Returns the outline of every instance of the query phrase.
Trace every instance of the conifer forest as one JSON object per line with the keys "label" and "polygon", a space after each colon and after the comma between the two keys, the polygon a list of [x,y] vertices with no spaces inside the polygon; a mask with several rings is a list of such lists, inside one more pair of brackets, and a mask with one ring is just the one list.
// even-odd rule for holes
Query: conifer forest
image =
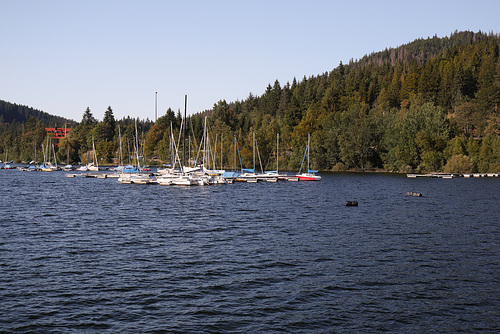
{"label": "conifer forest", "polygon": [[[338,64],[333,70],[309,77],[293,78],[287,83],[269,83],[261,96],[250,95],[243,101],[218,100],[211,109],[191,114],[183,122],[183,111],[165,110],[156,121],[131,118],[115,119],[111,105],[105,112],[102,120],[96,119],[89,108],[82,107],[82,119],[78,122],[51,115],[40,110],[0,100],[0,158],[22,162],[40,160],[41,152],[49,139],[45,127],[71,127],[70,135],[60,140],[56,149],[57,160],[74,164],[85,163],[94,141],[99,164],[116,164],[121,144],[126,163],[132,162],[135,150],[140,150],[146,164],[159,165],[171,163],[173,138],[187,148],[192,159],[199,150],[206,125],[216,167],[227,169],[252,168],[254,137],[258,147],[259,165],[265,170],[274,169],[278,158],[281,170],[299,170],[309,134],[311,168],[327,171],[368,171],[468,173],[473,172],[500,172],[500,63],[499,56],[500,38],[498,34],[466,31],[453,33],[449,37],[420,39],[402,46],[366,55],[360,59]],[[280,148],[276,151],[278,132]],[[138,141],[140,148],[133,146]]]}

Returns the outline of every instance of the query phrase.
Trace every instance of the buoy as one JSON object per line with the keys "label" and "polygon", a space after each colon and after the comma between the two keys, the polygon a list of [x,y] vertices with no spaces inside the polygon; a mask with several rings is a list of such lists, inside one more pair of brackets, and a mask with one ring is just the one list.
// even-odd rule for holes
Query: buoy
{"label": "buoy", "polygon": [[358,202],[356,201],[346,201],[345,204],[345,206],[358,206]]}
{"label": "buoy", "polygon": [[422,197],[422,194],[418,192],[408,192],[407,191],[406,196],[418,197]]}

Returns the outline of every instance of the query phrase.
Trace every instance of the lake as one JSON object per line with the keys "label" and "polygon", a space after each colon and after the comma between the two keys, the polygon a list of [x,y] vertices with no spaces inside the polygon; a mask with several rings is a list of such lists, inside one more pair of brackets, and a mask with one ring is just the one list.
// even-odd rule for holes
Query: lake
{"label": "lake", "polygon": [[[369,333],[382,332],[417,333],[500,332],[500,178],[412,179],[393,174],[321,173],[322,182],[241,183],[194,187],[119,184],[116,179],[66,178],[64,172],[23,172],[15,170],[0,170],[0,332],[66,333],[71,332],[128,333]],[[408,191],[421,192],[423,197],[406,197]],[[345,201],[358,201],[358,207],[345,207]]]}

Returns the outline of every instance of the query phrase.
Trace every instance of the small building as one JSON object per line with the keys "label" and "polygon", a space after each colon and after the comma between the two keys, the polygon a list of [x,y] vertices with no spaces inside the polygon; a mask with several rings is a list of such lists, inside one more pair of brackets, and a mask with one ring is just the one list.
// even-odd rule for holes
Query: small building
{"label": "small building", "polygon": [[45,128],[45,130],[47,133],[48,134],[52,134],[54,139],[58,139],[58,140],[67,136],[71,130],[71,128],[60,128],[56,127],[54,128]]}

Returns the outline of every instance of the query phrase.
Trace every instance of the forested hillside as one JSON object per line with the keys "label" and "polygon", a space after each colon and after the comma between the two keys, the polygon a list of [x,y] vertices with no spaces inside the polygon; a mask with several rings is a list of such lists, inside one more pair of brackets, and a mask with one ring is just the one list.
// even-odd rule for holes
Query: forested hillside
{"label": "forested hillside", "polygon": [[255,131],[266,158],[273,149],[273,139],[276,132],[281,132],[289,158],[284,161],[292,169],[297,168],[301,155],[296,153],[303,149],[308,132],[312,137],[311,151],[316,167],[323,170],[365,169],[378,168],[397,171],[500,171],[500,116],[498,108],[500,98],[499,35],[467,32],[461,32],[442,39],[436,37],[416,41],[404,46],[369,55],[347,65],[341,64],[330,72],[281,85],[277,81],[260,97],[249,96],[246,100],[228,104],[222,101],[215,105],[211,119],[213,124],[225,124],[228,129],[249,140],[251,131]]}
{"label": "forested hillside", "polygon": [[30,107],[7,102],[0,99],[0,124],[11,123],[23,123],[27,121],[32,117],[48,126],[57,127],[64,126],[64,123],[73,122],[62,117],[54,116],[47,113]]}
{"label": "forested hillside", "polygon": [[[216,159],[220,164],[221,154],[224,169],[235,165],[234,143],[237,139],[243,167],[252,167],[252,138],[255,134],[263,169],[272,169],[276,163],[276,135],[280,133],[279,169],[297,170],[300,166],[307,140],[307,135],[311,133],[311,150],[312,168],[323,170],[363,170],[384,169],[390,171],[500,172],[500,86],[499,35],[490,33],[457,32],[448,37],[420,39],[400,47],[371,54],[348,64],[340,64],[331,71],[282,84],[277,81],[268,85],[261,96],[249,95],[245,100],[228,102],[224,100],[215,103],[213,109],[189,117],[186,135],[196,153],[202,134],[206,115]],[[92,137],[96,138],[99,157],[111,162],[118,152],[118,124],[127,150],[133,150],[134,119],[115,121],[110,106],[103,122],[96,121],[89,110],[85,111],[82,121],[68,139],[61,143],[60,154],[69,150],[74,161],[84,158]],[[162,162],[169,162],[171,129],[177,139],[182,116],[170,110],[155,122],[139,122],[139,130],[146,158],[159,157]],[[4,124],[1,136],[0,153],[10,145],[9,152],[17,152],[18,159],[27,159],[28,149],[22,145],[23,139],[15,135]],[[239,157],[236,166],[240,168]]]}

